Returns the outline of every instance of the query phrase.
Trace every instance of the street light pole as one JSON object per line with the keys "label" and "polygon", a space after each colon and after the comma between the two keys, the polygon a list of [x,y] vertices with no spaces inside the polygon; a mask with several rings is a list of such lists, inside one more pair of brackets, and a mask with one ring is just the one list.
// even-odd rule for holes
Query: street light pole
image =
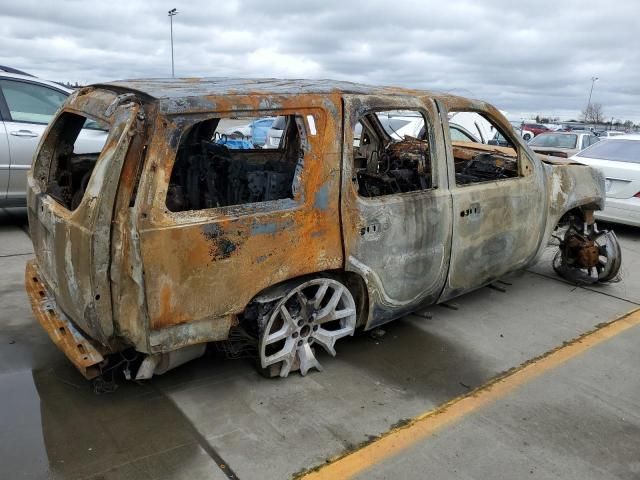
{"label": "street light pole", "polygon": [[592,82],[589,96],[588,101],[587,107],[585,111],[585,123],[587,119],[588,118],[586,118],[589,113],[589,111],[594,85],[599,79],[599,78],[594,76],[591,79]]}
{"label": "street light pole", "polygon": [[173,31],[172,24],[173,16],[177,15],[179,13],[176,8],[172,8],[174,9],[168,11],[168,16],[170,17],[170,21],[171,43],[171,58],[172,78],[176,77],[175,76],[174,67],[174,58],[173,37]]}

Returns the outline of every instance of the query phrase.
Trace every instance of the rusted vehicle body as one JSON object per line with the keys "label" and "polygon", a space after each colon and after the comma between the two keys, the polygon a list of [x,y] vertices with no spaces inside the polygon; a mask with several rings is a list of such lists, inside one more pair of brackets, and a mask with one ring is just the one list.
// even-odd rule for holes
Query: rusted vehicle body
{"label": "rusted vehicle body", "polygon": [[[87,87],[72,94],[43,136],[28,181],[28,215],[36,259],[27,265],[26,283],[35,315],[57,345],[88,379],[100,375],[120,351],[136,351],[142,361],[134,375],[145,379],[202,354],[207,342],[229,342],[239,336],[253,340],[262,369],[281,376],[320,367],[316,357],[320,347],[335,355],[335,342],[359,329],[368,330],[428,305],[445,301],[488,284],[507,273],[530,265],[541,255],[561,218],[569,222],[557,256],[559,272],[569,277],[578,272],[588,281],[609,281],[621,265],[614,233],[597,230],[592,211],[604,208],[604,179],[595,169],[567,162],[547,163],[532,152],[495,108],[481,101],[423,91],[361,85],[343,82],[227,79],[126,80]],[[279,148],[262,149],[234,139],[239,148],[219,135],[223,123],[286,115],[287,122]],[[453,111],[471,111],[483,116],[511,142],[510,148],[451,141],[447,119]],[[87,119],[109,126],[109,136],[101,153],[74,155],[73,142]],[[392,110],[420,115],[425,123],[418,138],[392,136],[378,120]]]}

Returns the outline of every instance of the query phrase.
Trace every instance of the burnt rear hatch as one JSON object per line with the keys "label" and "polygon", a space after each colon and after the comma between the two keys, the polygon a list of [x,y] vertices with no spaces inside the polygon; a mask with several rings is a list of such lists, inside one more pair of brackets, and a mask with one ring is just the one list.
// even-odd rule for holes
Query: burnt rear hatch
{"label": "burnt rear hatch", "polygon": [[27,202],[31,236],[35,251],[39,279],[48,297],[54,300],[54,307],[77,326],[82,333],[106,346],[114,333],[109,275],[110,259],[110,234],[114,203],[122,167],[135,127],[140,105],[131,101],[131,95],[118,97],[116,93],[99,89],[84,89],[72,95],[49,127],[43,138],[28,176]]}

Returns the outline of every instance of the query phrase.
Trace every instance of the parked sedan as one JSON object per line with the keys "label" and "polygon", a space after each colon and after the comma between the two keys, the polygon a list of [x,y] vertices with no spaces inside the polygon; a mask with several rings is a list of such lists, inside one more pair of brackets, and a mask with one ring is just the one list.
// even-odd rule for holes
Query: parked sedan
{"label": "parked sedan", "polygon": [[[11,73],[4,69],[0,73],[0,207],[26,205],[26,174],[31,165],[33,156],[39,141],[49,122],[72,91],[54,83],[39,79],[30,75]],[[81,131],[74,154],[93,153],[101,151],[108,133],[95,121],[88,120]]]}
{"label": "parked sedan", "polygon": [[[533,138],[534,138],[535,134],[531,131],[523,127],[523,123],[519,121],[511,121],[509,122],[516,132],[527,142]],[[493,139],[500,141],[499,137]]]}
{"label": "parked sedan", "polygon": [[[527,130],[527,131],[532,133],[535,136],[545,132],[550,131],[550,129],[546,126],[542,124],[532,123],[524,123],[522,126],[523,130]],[[525,134],[523,137],[526,141],[530,140],[530,138],[526,138]]]}
{"label": "parked sedan", "polygon": [[529,145],[534,152],[541,154],[567,158],[577,153],[581,150],[599,141],[599,138],[590,132],[547,132],[537,136],[530,141]]}
{"label": "parked sedan", "polygon": [[599,133],[598,134],[599,137],[604,138],[608,138],[612,137],[625,135],[625,132],[619,131],[607,130],[609,131],[603,131]]}
{"label": "parked sedan", "polygon": [[605,175],[606,200],[605,209],[595,213],[596,217],[608,221],[640,227],[640,135],[622,135],[614,138],[604,139],[575,155],[570,159],[600,169]]}

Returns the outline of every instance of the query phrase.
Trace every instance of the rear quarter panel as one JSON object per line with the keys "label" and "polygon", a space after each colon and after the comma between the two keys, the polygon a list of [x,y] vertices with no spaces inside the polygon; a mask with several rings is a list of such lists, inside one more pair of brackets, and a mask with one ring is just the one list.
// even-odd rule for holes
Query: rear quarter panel
{"label": "rear quarter panel", "polygon": [[[158,118],[154,135],[150,143],[140,188],[141,202],[138,223],[149,324],[152,336],[151,349],[158,351],[189,343],[224,339],[235,318],[255,295],[265,288],[288,279],[315,272],[343,268],[343,258],[339,214],[340,162],[341,108],[340,95],[306,96],[302,98],[269,96],[268,107],[279,111],[263,111],[264,115],[275,115],[283,111],[314,115],[318,134],[307,138],[311,149],[305,156],[301,201],[278,201],[280,205],[253,204],[217,209],[182,212],[168,212],[165,205],[167,188],[179,144],[178,132],[195,119],[179,115]],[[227,98],[211,98],[206,100],[210,108],[215,104],[217,113],[201,114],[198,118],[202,119],[217,115],[224,117],[237,110],[261,111],[267,99],[247,96],[233,98],[233,104]]]}

